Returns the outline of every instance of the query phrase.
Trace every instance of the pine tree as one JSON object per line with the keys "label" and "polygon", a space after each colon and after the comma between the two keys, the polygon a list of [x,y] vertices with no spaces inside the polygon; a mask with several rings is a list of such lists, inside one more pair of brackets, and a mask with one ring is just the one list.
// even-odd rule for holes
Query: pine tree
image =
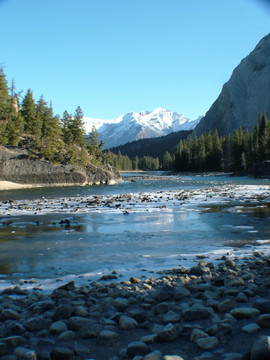
{"label": "pine tree", "polygon": [[73,139],[74,143],[80,146],[84,146],[85,147],[87,145],[86,140],[86,135],[83,122],[83,114],[82,110],[79,105],[75,111],[73,119],[71,126],[72,136],[73,134]]}
{"label": "pine tree", "polygon": [[7,116],[9,97],[8,86],[7,82],[6,77],[2,68],[0,68],[0,144],[6,144],[8,140],[7,137],[6,128],[7,120],[8,122]]}
{"label": "pine tree", "polygon": [[102,159],[102,143],[99,144],[98,135],[98,133],[95,127],[94,125],[91,132],[89,135],[89,143],[88,150],[90,155],[91,161],[94,165],[99,165]]}
{"label": "pine tree", "polygon": [[25,130],[24,128],[25,133],[33,135],[39,137],[40,135],[41,130],[40,128],[40,124],[36,122],[36,108],[35,103],[31,89],[28,89],[28,90],[24,98],[22,103],[21,114],[24,120],[25,126]]}

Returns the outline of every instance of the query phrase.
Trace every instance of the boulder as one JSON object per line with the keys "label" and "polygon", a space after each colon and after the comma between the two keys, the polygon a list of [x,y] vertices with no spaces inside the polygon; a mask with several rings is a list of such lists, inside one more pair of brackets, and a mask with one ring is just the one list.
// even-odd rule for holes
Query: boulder
{"label": "boulder", "polygon": [[270,358],[270,337],[268,336],[262,336],[258,337],[254,344],[253,344],[250,355],[250,360],[269,360]]}

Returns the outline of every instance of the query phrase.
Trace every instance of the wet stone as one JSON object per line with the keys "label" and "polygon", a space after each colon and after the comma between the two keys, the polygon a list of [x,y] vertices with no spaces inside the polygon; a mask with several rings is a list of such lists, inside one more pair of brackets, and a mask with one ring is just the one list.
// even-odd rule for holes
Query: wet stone
{"label": "wet stone", "polygon": [[52,358],[55,360],[65,360],[72,359],[73,355],[73,351],[71,349],[64,347],[56,347],[52,352]]}
{"label": "wet stone", "polygon": [[268,314],[263,314],[258,317],[256,321],[256,322],[261,328],[265,328],[270,329],[270,313]]}
{"label": "wet stone", "polygon": [[253,344],[250,355],[250,360],[269,360],[270,358],[270,337],[268,336],[262,336],[258,337],[254,344]]}
{"label": "wet stone", "polygon": [[218,345],[218,340],[217,338],[213,336],[208,336],[210,337],[204,337],[196,339],[196,341],[195,342],[198,347],[204,350],[210,350],[214,348]]}
{"label": "wet stone", "polygon": [[115,332],[108,330],[103,330],[99,333],[98,338],[98,342],[104,344],[116,341],[118,338],[118,334]]}
{"label": "wet stone", "polygon": [[260,326],[255,323],[252,323],[248,324],[242,327],[242,331],[246,333],[252,334],[257,332],[261,330]]}
{"label": "wet stone", "polygon": [[146,355],[149,351],[149,347],[144,343],[140,341],[137,341],[130,343],[127,348],[127,355],[131,358],[132,358],[137,355],[141,355],[142,356]]}
{"label": "wet stone", "polygon": [[139,326],[136,320],[130,317],[125,315],[121,315],[120,320],[119,318],[119,323],[120,329],[128,330],[129,329],[133,329]]}
{"label": "wet stone", "polygon": [[244,319],[253,318],[257,317],[260,313],[260,312],[258,309],[249,307],[239,307],[241,308],[236,308],[232,310],[231,309],[231,314],[237,319]]}

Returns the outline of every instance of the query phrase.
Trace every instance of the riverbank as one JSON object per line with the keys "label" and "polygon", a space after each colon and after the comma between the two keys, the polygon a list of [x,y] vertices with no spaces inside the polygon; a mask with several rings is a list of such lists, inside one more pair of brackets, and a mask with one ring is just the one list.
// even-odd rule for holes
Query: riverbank
{"label": "riverbank", "polygon": [[3,190],[7,190],[20,189],[27,188],[31,188],[34,186],[27,184],[20,184],[8,181],[0,181],[0,191]]}
{"label": "riverbank", "polygon": [[[268,348],[270,325],[270,286],[267,278],[270,273],[270,262],[269,257],[255,251],[253,255],[240,263],[238,259],[223,257],[216,266],[207,259],[200,260],[198,264],[189,269],[181,267],[165,271],[156,278],[138,278],[132,277],[127,281],[109,282],[118,275],[113,274],[99,281],[87,281],[79,286],[73,281],[59,287],[49,294],[44,293],[41,289],[26,290],[16,286],[1,291],[0,344],[0,354],[3,359],[44,359],[73,359],[118,360],[122,359],[193,360],[197,359],[220,360],[245,359],[258,360],[269,359],[270,349]],[[258,341],[258,336],[265,336]]]}

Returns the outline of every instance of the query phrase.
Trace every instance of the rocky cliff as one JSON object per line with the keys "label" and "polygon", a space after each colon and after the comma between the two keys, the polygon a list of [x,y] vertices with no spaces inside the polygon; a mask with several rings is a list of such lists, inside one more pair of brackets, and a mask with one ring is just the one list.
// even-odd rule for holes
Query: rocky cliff
{"label": "rocky cliff", "polygon": [[234,132],[238,127],[248,128],[251,132],[257,124],[259,114],[265,112],[268,118],[270,118],[270,34],[261,40],[252,52],[245,58],[241,62],[234,70],[229,81],[225,83],[219,96],[204,117],[196,127],[195,130],[198,135],[218,129],[220,135]]}
{"label": "rocky cliff", "polygon": [[105,184],[113,184],[121,179],[120,173],[110,166],[106,165],[101,168],[91,165],[84,169],[73,165],[55,165],[48,161],[40,159],[37,157],[29,156],[28,150],[17,147],[6,147],[0,146],[0,180],[4,180],[21,184],[31,184],[44,186],[67,185],[82,185]]}

